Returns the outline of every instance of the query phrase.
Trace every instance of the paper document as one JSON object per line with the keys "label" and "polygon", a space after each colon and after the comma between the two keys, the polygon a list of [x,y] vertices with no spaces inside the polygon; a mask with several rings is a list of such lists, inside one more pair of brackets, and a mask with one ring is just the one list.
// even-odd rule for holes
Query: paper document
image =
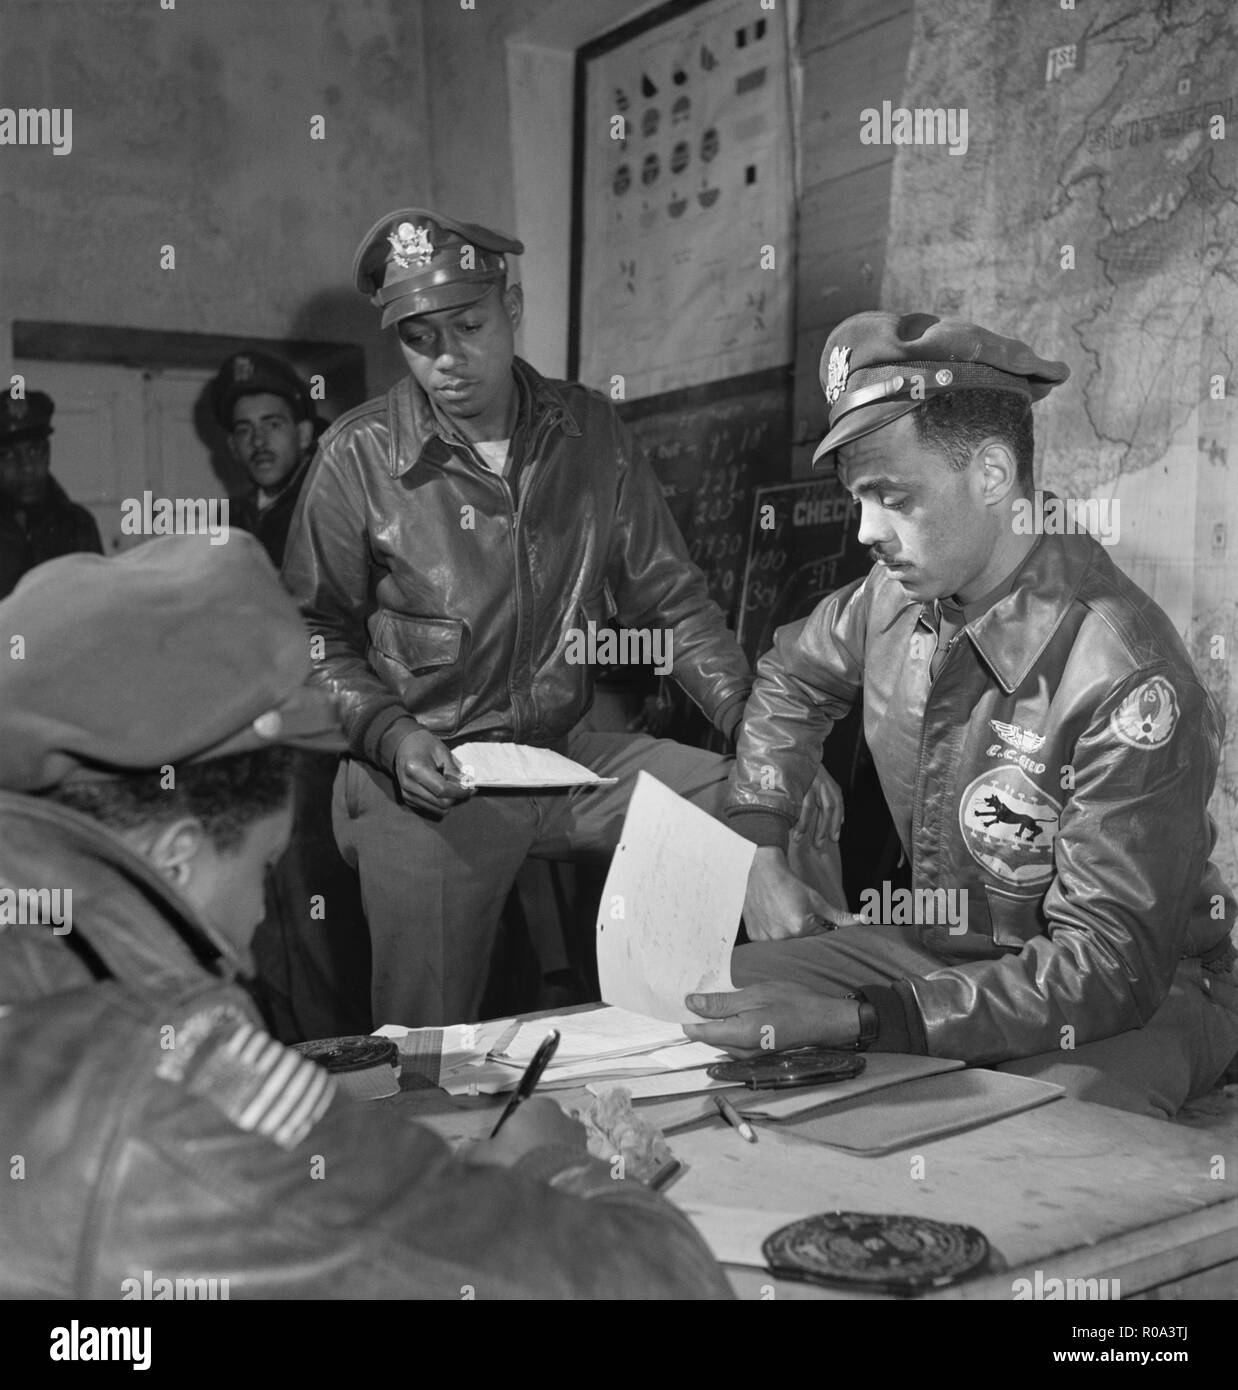
{"label": "paper document", "polygon": [[685,993],[731,991],[730,956],[742,911],[755,846],[673,792],[649,774],[640,771],[606,881],[597,924],[597,959],[602,996],[606,1001],[630,1011],[680,1023],[701,1021],[682,1003]]}
{"label": "paper document", "polygon": [[618,1007],[602,1007],[597,1009],[523,1021],[515,1038],[506,1046],[503,1056],[521,1066],[528,1063],[548,1031],[556,1028],[560,1033],[560,1042],[550,1069],[560,1068],[570,1063],[622,1056],[687,1042],[680,1027]]}
{"label": "paper document", "polygon": [[[634,1079],[629,1087],[634,1101],[690,1094],[713,1090],[736,1089],[747,1091],[740,1082],[716,1080],[708,1076],[706,1066],[693,1065],[691,1069],[677,1070],[671,1073],[659,1074]],[[709,1059],[710,1063],[729,1060],[728,1054],[719,1049],[710,1049],[717,1054]]]}
{"label": "paper document", "polygon": [[621,1008],[602,1007],[523,1021],[503,1019],[439,1028],[411,1029],[385,1024],[375,1034],[396,1040],[405,1069],[419,1073],[450,1094],[495,1094],[514,1089],[537,1047],[552,1028],[561,1032],[560,1046],[538,1085],[541,1090],[584,1086],[587,1082],[624,1083],[627,1079],[702,1067],[726,1057],[720,1050],[688,1040],[679,1025],[627,1012]]}
{"label": "paper document", "polygon": [[585,766],[548,749],[519,744],[480,741],[461,744],[451,751],[463,771],[462,778],[466,784],[482,788],[558,787],[580,785],[611,785],[617,778],[602,778]]}
{"label": "paper document", "polygon": [[489,1020],[482,1023],[413,1029],[387,1024],[376,1029],[374,1035],[390,1038],[396,1042],[403,1067],[424,1077],[436,1086],[445,1086],[445,1079],[464,1068],[483,1064],[490,1049],[500,1042],[511,1020]]}

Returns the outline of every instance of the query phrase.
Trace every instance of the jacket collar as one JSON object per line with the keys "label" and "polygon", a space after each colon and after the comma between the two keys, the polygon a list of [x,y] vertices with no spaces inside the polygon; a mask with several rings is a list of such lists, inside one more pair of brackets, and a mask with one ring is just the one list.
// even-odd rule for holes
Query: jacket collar
{"label": "jacket collar", "polygon": [[206,973],[222,977],[250,973],[249,965],[226,939],[212,930],[159,874],[118,836],[95,820],[44,798],[0,790],[0,885],[56,885],[73,889],[73,931],[122,983],[165,996]]}
{"label": "jacket collar", "polygon": [[[388,463],[390,476],[396,479],[411,470],[421,459],[428,443],[442,437],[437,419],[425,394],[412,376],[407,375],[391,389],[387,395],[388,433]],[[513,358],[513,372],[526,391],[530,406],[530,439],[543,429],[561,426],[566,435],[577,438],[582,432],[557,383],[543,377],[521,358]]]}
{"label": "jacket collar", "polygon": [[295,505],[300,489],[306,478],[314,453],[312,448],[305,458],[295,467],[279,490],[265,508],[259,507],[259,488],[251,482],[241,496],[241,501],[256,515],[263,515],[275,508],[286,505],[290,502]]}
{"label": "jacket collar", "polygon": [[[1014,580],[1011,591],[963,629],[1006,693],[1011,694],[1021,686],[1068,613],[1089,573],[1100,563],[1108,562],[1100,543],[1087,534],[1046,534],[1031,552]],[[918,622],[933,631],[932,606],[909,599],[895,608],[887,627],[910,608],[918,609]],[[897,581],[882,575],[884,582],[895,586]]]}

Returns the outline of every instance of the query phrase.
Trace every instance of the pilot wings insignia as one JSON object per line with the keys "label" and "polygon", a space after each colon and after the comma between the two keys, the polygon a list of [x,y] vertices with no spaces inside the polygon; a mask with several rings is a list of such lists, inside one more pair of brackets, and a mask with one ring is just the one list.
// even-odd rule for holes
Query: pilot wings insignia
{"label": "pilot wings insignia", "polygon": [[990,719],[991,726],[1002,740],[1021,753],[1032,754],[1038,751],[1045,744],[1045,737],[1026,730],[1018,725]]}

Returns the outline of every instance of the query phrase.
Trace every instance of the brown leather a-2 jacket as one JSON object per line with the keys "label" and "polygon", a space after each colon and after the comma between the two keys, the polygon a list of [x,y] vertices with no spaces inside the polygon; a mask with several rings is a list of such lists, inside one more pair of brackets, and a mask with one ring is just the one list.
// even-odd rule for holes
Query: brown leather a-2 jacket
{"label": "brown leather a-2 jacket", "polygon": [[0,890],[56,890],[46,922],[14,923],[21,899],[5,897],[0,922],[0,1125],[6,1169],[0,1188],[0,1298],[132,1298],[188,1286],[186,1297],[443,1298],[729,1297],[721,1271],[683,1216],[637,1182],[612,1179],[610,1167],[569,1148],[536,1149],[508,1170],[469,1164],[393,1105],[346,1100],[321,1068],[266,1036],[246,994],[219,972],[229,967],[227,942],[212,936],[175,891],[108,829],[74,812],[29,796],[0,793]]}
{"label": "brown leather a-2 jacket", "polygon": [[[929,676],[936,635],[926,611],[881,566],[823,601],[809,617],[778,630],[773,649],[762,658],[740,737],[728,816],[753,840],[783,844],[819,761],[821,742],[835,722],[862,701],[865,735],[921,898],[894,919],[915,925],[919,939],[943,961],[941,970],[864,991],[912,1050],[984,1064],[1056,1050],[1070,1027],[1076,1046],[1141,1026],[1165,999],[1181,956],[1218,959],[1228,953],[1235,902],[1209,858],[1218,833],[1207,811],[1218,765],[1224,721],[1165,613],[1115,566],[1099,542],[1081,534],[1042,536],[1006,596],[962,630],[933,680]],[[953,914],[941,889],[960,894]]]}
{"label": "brown leather a-2 jacket", "polygon": [[596,669],[567,659],[570,633],[615,617],[623,628],[669,630],[673,636],[673,675],[713,722],[729,734],[752,684],[746,660],[685,549],[655,476],[634,438],[601,394],[574,384],[547,380],[516,358],[526,441],[518,499],[508,484],[444,438],[426,397],[411,377],[337,420],[322,440],[290,531],[282,577],[322,644],[317,676],[335,693],[353,753],[388,772],[400,739],[421,725],[448,741],[485,736],[551,747],[579,721],[591,704]]}

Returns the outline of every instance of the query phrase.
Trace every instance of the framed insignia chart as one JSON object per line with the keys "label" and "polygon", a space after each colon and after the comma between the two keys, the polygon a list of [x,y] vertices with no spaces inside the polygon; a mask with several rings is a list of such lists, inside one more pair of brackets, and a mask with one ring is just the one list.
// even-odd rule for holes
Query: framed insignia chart
{"label": "framed insignia chart", "polygon": [[793,359],[793,177],[786,4],[767,9],[751,0],[691,0],[661,7],[577,51],[570,376],[615,395],[615,377],[623,377],[623,399],[632,400],[781,366]]}

